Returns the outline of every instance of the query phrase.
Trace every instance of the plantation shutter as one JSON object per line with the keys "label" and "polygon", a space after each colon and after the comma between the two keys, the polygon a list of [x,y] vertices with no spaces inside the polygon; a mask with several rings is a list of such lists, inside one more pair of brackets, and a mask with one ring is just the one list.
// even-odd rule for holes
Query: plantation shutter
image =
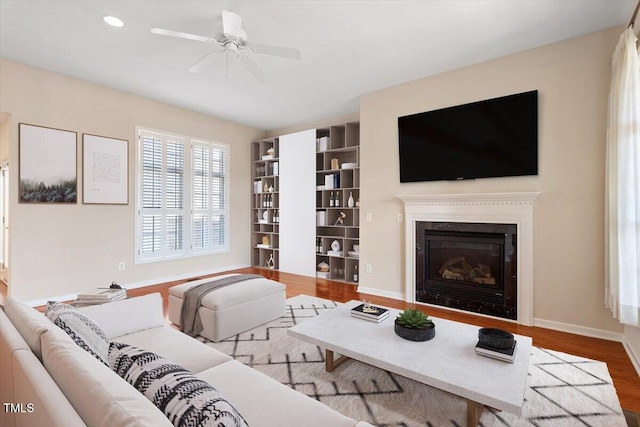
{"label": "plantation shutter", "polygon": [[227,168],[228,148],[224,145],[193,141],[192,148],[193,183],[192,190],[192,244],[194,253],[223,251],[228,250],[227,191]]}
{"label": "plantation shutter", "polygon": [[192,140],[186,137],[175,136],[139,128],[137,170],[137,195],[138,217],[136,227],[137,262],[142,262],[228,251],[229,247],[228,204],[228,166],[229,147],[223,144]]}
{"label": "plantation shutter", "polygon": [[138,259],[143,260],[156,259],[180,255],[184,253],[185,241],[185,196],[184,192],[185,184],[185,145],[183,139],[141,130],[139,137],[140,184],[139,205],[139,232]]}

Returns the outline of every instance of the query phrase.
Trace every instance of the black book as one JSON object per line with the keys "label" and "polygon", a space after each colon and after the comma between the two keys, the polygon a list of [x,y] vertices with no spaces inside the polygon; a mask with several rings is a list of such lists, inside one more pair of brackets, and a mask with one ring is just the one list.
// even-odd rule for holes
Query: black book
{"label": "black book", "polygon": [[476,353],[483,356],[491,357],[496,359],[513,363],[515,357],[517,342],[518,341],[514,341],[514,345],[510,348],[506,349],[495,348],[480,342],[477,343],[475,349]]}
{"label": "black book", "polygon": [[383,315],[383,314],[388,312],[388,309],[380,307],[372,306],[370,307],[377,310],[377,312],[365,312],[364,309],[364,304],[360,304],[360,305],[352,309],[352,313],[353,311],[361,316],[365,316],[373,318],[378,318]]}

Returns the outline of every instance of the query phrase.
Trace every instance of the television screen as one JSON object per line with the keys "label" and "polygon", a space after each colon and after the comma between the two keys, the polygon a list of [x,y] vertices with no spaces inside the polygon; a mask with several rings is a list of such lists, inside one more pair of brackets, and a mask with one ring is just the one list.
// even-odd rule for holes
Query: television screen
{"label": "television screen", "polygon": [[538,91],[532,91],[406,116],[398,118],[399,140],[400,182],[410,182],[444,180],[454,180],[495,177],[538,175]]}

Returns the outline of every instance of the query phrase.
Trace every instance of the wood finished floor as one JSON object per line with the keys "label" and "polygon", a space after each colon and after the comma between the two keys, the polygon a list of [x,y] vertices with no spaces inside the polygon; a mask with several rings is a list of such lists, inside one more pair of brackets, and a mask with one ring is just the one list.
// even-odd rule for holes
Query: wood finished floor
{"label": "wood finished floor", "polygon": [[[476,315],[410,304],[398,300],[358,293],[355,286],[265,269],[245,268],[228,272],[263,274],[267,278],[282,282],[286,285],[287,298],[301,294],[310,295],[341,302],[364,298],[374,303],[400,309],[417,308],[433,316],[485,327],[495,327],[531,337],[535,346],[563,352],[606,362],[614,383],[621,405],[625,410],[640,413],[640,380],[621,343],[571,334],[537,327],[529,327]],[[164,303],[164,311],[166,317],[168,302],[168,288],[186,281],[182,280],[127,291],[130,298],[156,292],[161,293]],[[0,283],[0,303],[6,295],[6,286]]]}

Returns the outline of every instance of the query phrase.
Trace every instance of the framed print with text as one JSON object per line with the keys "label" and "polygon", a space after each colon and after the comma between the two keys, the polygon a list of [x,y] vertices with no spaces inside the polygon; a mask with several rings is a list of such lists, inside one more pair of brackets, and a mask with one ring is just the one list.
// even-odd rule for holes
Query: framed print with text
{"label": "framed print with text", "polygon": [[124,140],[88,134],[83,134],[83,204],[128,204],[128,141]]}

